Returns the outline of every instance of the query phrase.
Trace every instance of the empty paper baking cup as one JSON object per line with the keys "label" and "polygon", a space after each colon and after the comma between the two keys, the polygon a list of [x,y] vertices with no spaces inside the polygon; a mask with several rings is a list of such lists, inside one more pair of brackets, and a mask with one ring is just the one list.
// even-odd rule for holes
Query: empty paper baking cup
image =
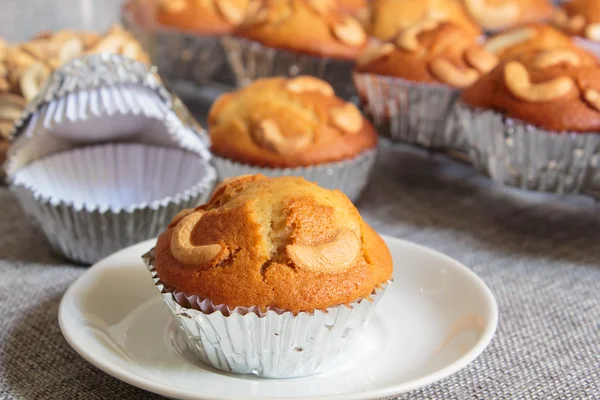
{"label": "empty paper baking cup", "polygon": [[356,201],[367,184],[376,159],[377,149],[372,149],[363,152],[355,158],[337,162],[304,167],[290,168],[271,168],[255,166],[234,161],[230,159],[213,155],[212,160],[220,180],[231,177],[250,174],[261,174],[269,177],[288,176],[302,176],[307,180],[316,183],[323,188],[342,191],[352,202]]}
{"label": "empty paper baking cup", "polygon": [[157,23],[155,15],[157,2],[144,0],[128,0],[122,8],[122,23],[144,47],[149,54],[152,61],[157,67],[162,76],[171,79],[188,81],[200,84],[208,82],[218,77],[219,82],[233,84],[233,78],[227,64],[225,52],[219,36],[202,35],[194,32],[189,32],[166,26],[162,26]]}
{"label": "empty paper baking cup", "polygon": [[158,235],[179,210],[200,204],[210,192],[216,179],[216,173],[209,163],[206,135],[190,119],[186,110],[176,97],[167,92],[153,72],[141,64],[116,56],[102,55],[76,60],[57,71],[17,124],[17,136],[9,151],[6,166],[11,189],[15,191],[26,213],[32,216],[42,229],[54,249],[69,259],[84,263],[92,263],[122,248]]}
{"label": "empty paper baking cup", "polygon": [[506,116],[493,110],[476,109],[460,103],[459,108],[460,119],[471,146],[470,157],[475,167],[490,176],[494,181],[519,188],[546,192],[563,193],[572,193],[589,192],[596,195],[600,194],[600,133],[585,133],[553,132]]}
{"label": "empty paper baking cup", "polygon": [[160,280],[153,266],[154,256],[152,251],[143,256],[156,286],[174,317],[188,347],[198,359],[216,368],[230,373],[251,374],[267,378],[287,378],[305,376],[329,370],[348,359],[363,329],[390,282],[373,291],[370,297],[350,303],[312,312],[301,312],[295,315],[288,311],[272,308],[262,311],[256,307],[237,307],[232,309],[224,305],[215,305],[211,300],[169,291]]}
{"label": "empty paper baking cup", "polygon": [[379,133],[393,140],[415,144],[430,148],[442,148],[466,151],[467,147],[466,139],[461,131],[454,107],[459,95],[459,90],[445,85],[416,82],[394,77],[372,74],[354,72],[353,77],[356,88],[365,108],[367,115],[371,118]]}
{"label": "empty paper baking cup", "polygon": [[324,57],[318,57],[291,51],[264,46],[257,42],[235,37],[226,37],[222,39],[230,66],[236,77],[238,86],[245,86],[256,79],[275,76],[292,77],[303,75],[311,75],[329,82],[335,90],[336,95],[347,100],[351,99],[356,93],[352,83],[352,69],[355,62],[346,60],[340,60]]}

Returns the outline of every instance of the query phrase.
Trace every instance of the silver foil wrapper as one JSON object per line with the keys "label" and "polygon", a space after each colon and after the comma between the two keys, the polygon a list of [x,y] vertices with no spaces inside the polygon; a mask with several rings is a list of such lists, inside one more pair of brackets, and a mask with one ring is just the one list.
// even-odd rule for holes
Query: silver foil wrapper
{"label": "silver foil wrapper", "polygon": [[500,112],[472,108],[459,102],[459,115],[471,145],[470,157],[475,167],[490,176],[494,181],[507,185],[524,189],[563,194],[573,194],[584,192],[600,195],[600,133],[583,133],[553,132],[506,116]]}
{"label": "silver foil wrapper", "polygon": [[355,72],[353,76],[354,82],[367,114],[382,135],[394,140],[418,145],[430,148],[440,148],[467,151],[468,147],[467,141],[462,132],[454,106],[459,96],[459,90],[440,84],[432,84],[409,81],[401,78]]}
{"label": "silver foil wrapper", "polygon": [[265,46],[257,42],[235,37],[226,37],[222,39],[230,66],[236,77],[238,86],[245,86],[257,79],[276,76],[291,77],[302,75],[309,75],[317,77],[330,83],[334,89],[337,96],[348,100],[355,96],[356,92],[352,84],[352,69],[354,65],[354,61],[339,60],[323,57],[318,57]]}
{"label": "silver foil wrapper", "polygon": [[155,10],[157,2],[149,2],[145,0],[129,0],[122,8],[122,23],[130,31],[149,53],[152,63],[156,65],[161,75],[170,80],[182,80],[202,84],[209,82],[216,79],[221,83],[233,84],[234,78],[228,66],[224,49],[219,36],[202,35],[198,33],[182,31],[171,27],[158,25],[155,16]]}
{"label": "silver foil wrapper", "polygon": [[355,158],[338,162],[305,167],[291,168],[269,168],[240,163],[229,159],[213,155],[212,160],[220,180],[230,177],[251,174],[261,174],[269,177],[288,176],[301,176],[308,180],[328,189],[337,189],[343,192],[353,202],[357,201],[368,181],[376,159],[377,149],[372,149],[363,152]]}
{"label": "silver foil wrapper", "polygon": [[216,368],[230,373],[251,374],[266,378],[287,378],[304,376],[326,371],[342,363],[351,355],[351,351],[390,282],[375,290],[371,296],[346,305],[340,305],[312,312],[301,312],[295,315],[288,311],[272,308],[262,312],[256,307],[237,307],[232,309],[224,305],[216,305],[209,300],[167,290],[153,267],[153,250],[143,256],[154,282],[182,332],[187,345],[198,359]]}
{"label": "silver foil wrapper", "polygon": [[42,229],[54,250],[69,259],[80,263],[91,264],[127,246],[158,236],[181,209],[194,207],[206,200],[215,183],[216,175],[207,160],[180,149],[139,144],[118,143],[85,147],[45,157],[18,170],[12,177],[11,189],[16,193],[25,211]]}
{"label": "silver foil wrapper", "polygon": [[24,209],[43,230],[54,249],[69,259],[84,263],[92,263],[122,248],[157,235],[180,209],[197,205],[208,195],[216,180],[216,173],[209,163],[208,140],[206,135],[192,119],[182,103],[164,87],[154,72],[141,64],[115,55],[101,55],[75,60],[55,72],[16,125],[15,139],[9,150],[6,168],[11,189],[16,192]]}

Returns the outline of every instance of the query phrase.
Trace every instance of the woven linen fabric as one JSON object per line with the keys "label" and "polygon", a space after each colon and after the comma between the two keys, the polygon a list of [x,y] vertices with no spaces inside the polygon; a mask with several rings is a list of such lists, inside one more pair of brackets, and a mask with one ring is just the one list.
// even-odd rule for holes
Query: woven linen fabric
{"label": "woven linen fabric", "polygon": [[[478,359],[455,375],[420,390],[401,396],[402,400],[425,399],[600,399],[600,207],[590,199],[581,197],[562,198],[498,188],[467,166],[447,159],[402,147],[385,145],[370,183],[358,205],[365,218],[380,232],[416,242],[448,254],[472,268],[492,289],[499,303],[499,326],[492,343]],[[87,363],[70,348],[60,333],[57,318],[58,303],[70,283],[86,271],[84,267],[71,265],[52,253],[42,236],[22,213],[14,197],[4,187],[0,192],[0,399],[151,399],[159,397],[118,381]]]}

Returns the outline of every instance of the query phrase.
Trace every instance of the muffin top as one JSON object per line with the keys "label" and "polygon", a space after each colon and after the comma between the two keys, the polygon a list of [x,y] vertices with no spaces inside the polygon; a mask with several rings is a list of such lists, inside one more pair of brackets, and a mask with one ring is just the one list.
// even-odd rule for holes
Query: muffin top
{"label": "muffin top", "polygon": [[161,0],[158,5],[156,13],[156,19],[159,24],[172,27],[183,30],[187,30],[209,35],[219,35],[232,32],[233,28],[240,23],[245,18],[250,2],[259,0]]}
{"label": "muffin top", "polygon": [[260,79],[242,89],[220,96],[211,107],[208,118],[208,128],[212,143],[212,151],[217,155],[240,162],[265,167],[299,167],[339,161],[352,158],[364,151],[375,147],[377,143],[376,131],[355,106],[335,96],[332,87],[326,82],[310,76],[302,76],[292,79],[278,78]]}
{"label": "muffin top", "polygon": [[289,50],[321,57],[328,57],[340,59],[355,59],[365,46],[367,41],[367,37],[362,26],[356,18],[340,10],[334,0],[263,0],[256,10],[234,31],[237,36],[261,43],[265,46]]}
{"label": "muffin top", "polygon": [[484,43],[484,48],[490,52],[493,53],[503,60],[515,57],[520,54],[533,51],[575,46],[571,38],[559,30],[548,25],[544,24],[532,24],[526,26],[515,28],[491,37]]}
{"label": "muffin top", "polygon": [[556,25],[570,34],[581,36],[593,41],[600,41],[600,1],[596,0],[572,0],[564,3],[561,7],[556,10],[553,20]]}
{"label": "muffin top", "polygon": [[475,35],[453,23],[430,20],[424,20],[400,32],[390,41],[367,50],[357,61],[357,71],[361,72],[392,76],[420,82],[433,83],[442,83],[459,89],[470,85],[484,73],[489,72],[497,63],[497,57],[483,49],[478,43]]}
{"label": "muffin top", "polygon": [[564,132],[600,132],[600,69],[594,57],[583,51],[575,51],[572,47],[523,53],[512,60],[506,60],[462,93],[462,100],[471,106],[486,109],[494,109],[507,115],[553,131]]}
{"label": "muffin top", "polygon": [[367,30],[369,34],[382,40],[388,40],[395,36],[399,30],[403,30],[424,20],[432,19],[453,22],[472,34],[477,35],[481,34],[481,30],[466,12],[459,0],[372,0],[369,5],[369,20],[367,23]]}
{"label": "muffin top", "polygon": [[479,25],[486,31],[498,31],[507,29],[529,23],[545,21],[551,19],[554,9],[551,0],[462,0],[468,12]]}
{"label": "muffin top", "polygon": [[388,248],[379,235],[363,221],[356,209],[343,193],[322,188],[299,177],[267,178],[261,175],[247,175],[225,180],[216,187],[209,202],[193,210],[184,210],[177,215],[164,233],[159,236],[155,254],[155,267],[158,275],[167,288],[209,299],[216,304],[224,304],[232,308],[238,306],[274,307],[296,313],[300,311],[310,312],[368,297],[380,285],[392,278],[392,260]]}

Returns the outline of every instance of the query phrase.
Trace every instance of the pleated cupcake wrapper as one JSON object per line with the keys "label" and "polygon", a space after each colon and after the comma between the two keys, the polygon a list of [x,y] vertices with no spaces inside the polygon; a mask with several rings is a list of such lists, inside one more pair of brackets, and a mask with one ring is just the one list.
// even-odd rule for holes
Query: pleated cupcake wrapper
{"label": "pleated cupcake wrapper", "polygon": [[39,160],[17,171],[13,177],[11,187],[19,198],[26,213],[32,217],[41,228],[55,251],[74,261],[91,264],[120,249],[156,236],[163,231],[177,212],[184,208],[195,207],[207,198],[216,180],[216,173],[206,160],[195,154],[180,149],[138,144],[118,143],[86,147],[55,154]]}
{"label": "pleated cupcake wrapper", "polygon": [[36,99],[28,105],[26,111],[16,125],[15,138],[8,154],[8,160],[5,166],[9,176],[22,166],[52,153],[95,142],[120,141],[130,141],[181,148],[198,154],[207,159],[210,157],[208,136],[192,117],[178,98],[164,87],[157,76],[143,64],[113,54],[102,54],[75,60],[61,68],[51,77]]}
{"label": "pleated cupcake wrapper", "polygon": [[225,305],[217,305],[209,300],[169,291],[160,280],[154,267],[154,249],[143,257],[155,284],[176,320],[188,347],[198,359],[216,368],[230,373],[253,374],[267,378],[284,378],[304,376],[328,370],[344,362],[350,355],[376,305],[391,282],[386,283],[374,291],[370,298],[362,299],[346,305],[340,305],[312,312],[301,312],[296,314],[273,307],[261,312],[257,307],[238,307],[231,309]]}
{"label": "pleated cupcake wrapper", "polygon": [[468,147],[467,141],[462,132],[454,107],[460,91],[444,85],[430,84],[410,81],[400,78],[354,72],[353,78],[360,97],[368,114],[381,134],[397,141],[415,144],[430,148],[440,148],[467,151]]}
{"label": "pleated cupcake wrapper", "polygon": [[470,157],[475,167],[488,175],[496,182],[524,189],[548,192],[573,194],[583,192],[600,197],[600,133],[574,133],[549,131],[506,116],[496,111],[476,109],[459,102],[459,115],[471,146]]}
{"label": "pleated cupcake wrapper", "polygon": [[126,7],[123,12],[122,17],[123,25],[130,31],[149,53],[151,60],[158,68],[161,75],[172,80],[183,80],[201,84],[216,80],[221,83],[234,85],[234,78],[227,64],[225,52],[219,36],[209,36],[156,25],[148,26],[138,23],[138,19],[134,12]]}
{"label": "pleated cupcake wrapper", "polygon": [[330,83],[333,87],[337,96],[349,100],[357,94],[352,84],[352,69],[355,62],[344,60],[339,60],[323,57],[318,57],[265,46],[257,42],[235,37],[226,37],[222,39],[230,66],[236,77],[238,86],[245,86],[257,79],[261,78],[278,76],[291,77],[302,75],[311,75],[322,79]]}
{"label": "pleated cupcake wrapper", "polygon": [[363,152],[355,158],[338,162],[305,167],[291,168],[271,168],[255,166],[238,162],[225,158],[213,155],[212,160],[220,180],[230,177],[251,174],[262,174],[269,177],[288,176],[301,176],[308,180],[328,189],[337,189],[343,192],[351,201],[356,201],[367,184],[376,159],[377,149],[372,149]]}

